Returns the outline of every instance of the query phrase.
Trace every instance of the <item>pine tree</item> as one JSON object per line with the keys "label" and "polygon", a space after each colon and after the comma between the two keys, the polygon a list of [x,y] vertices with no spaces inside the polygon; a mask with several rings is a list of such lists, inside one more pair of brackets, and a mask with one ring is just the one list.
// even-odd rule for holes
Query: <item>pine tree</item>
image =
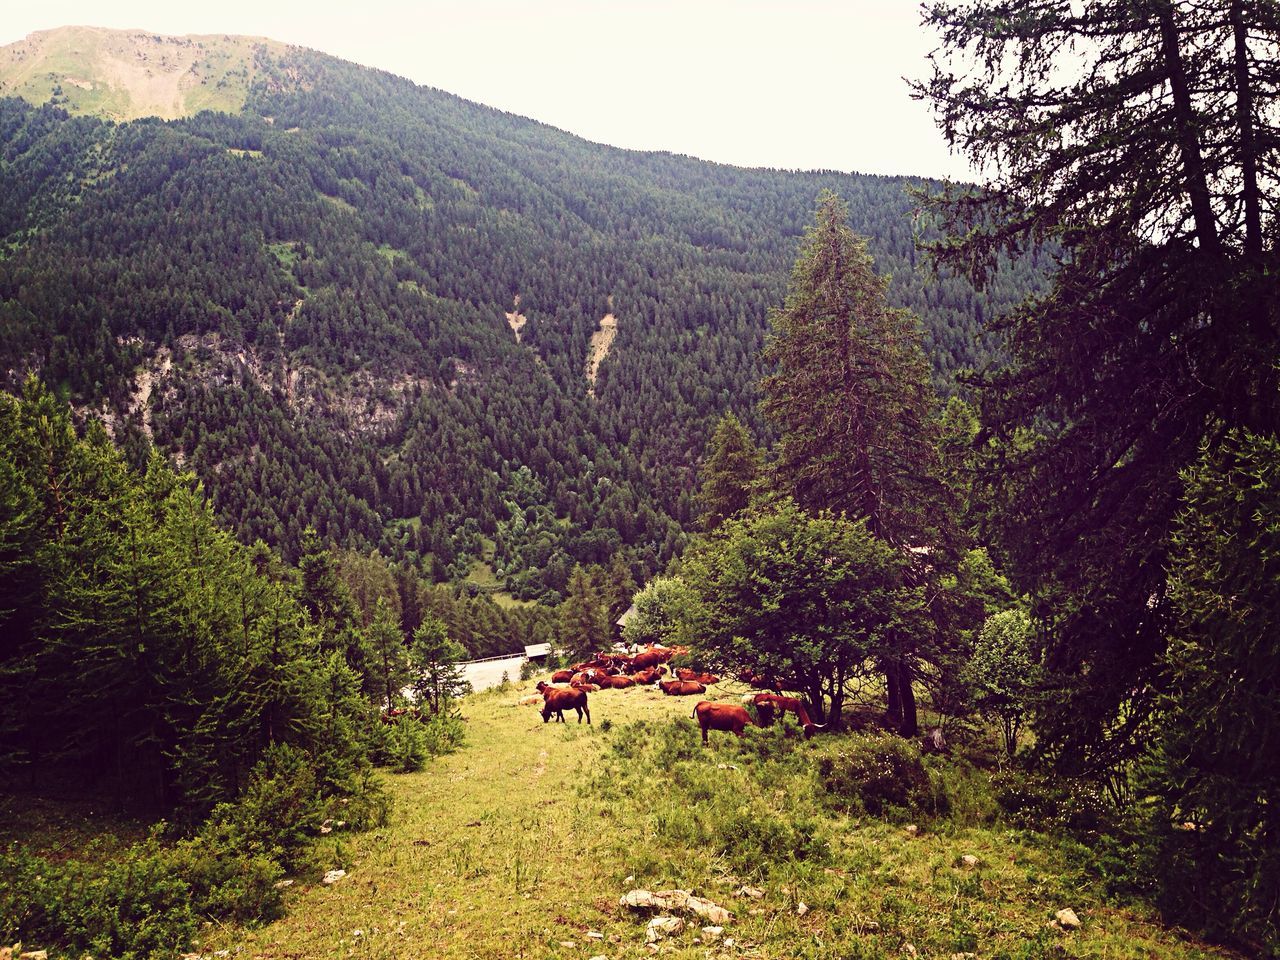
{"label": "pine tree", "polygon": [[559,647],[568,656],[575,659],[606,648],[609,643],[610,633],[606,610],[586,571],[580,566],[576,566],[570,576],[566,596],[559,609]]}
{"label": "pine tree", "polygon": [[762,468],[761,454],[747,430],[732,412],[727,412],[718,422],[708,445],[709,452],[701,472],[701,488],[698,498],[702,526],[706,531],[711,531],[746,508],[750,502]]}
{"label": "pine tree", "polygon": [[400,690],[408,680],[409,673],[405,643],[399,622],[387,600],[379,596],[376,602],[372,621],[367,631],[367,639],[370,656],[370,675],[366,680],[372,680],[376,684],[386,710],[390,710],[398,702]]}
{"label": "pine tree", "polygon": [[450,638],[445,622],[427,613],[415,633],[410,651],[410,667],[414,686],[421,702],[436,716],[445,711],[451,701],[465,694],[469,687],[459,664],[465,652],[459,643]]}

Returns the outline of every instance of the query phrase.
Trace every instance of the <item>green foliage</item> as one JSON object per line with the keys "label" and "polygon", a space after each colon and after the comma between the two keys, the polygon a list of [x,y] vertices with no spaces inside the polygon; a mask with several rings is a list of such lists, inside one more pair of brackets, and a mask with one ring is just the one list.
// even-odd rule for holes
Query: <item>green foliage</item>
{"label": "green foliage", "polygon": [[991,784],[996,801],[1011,823],[1018,826],[1054,834],[1068,834],[1086,842],[1092,842],[1101,837],[1119,835],[1126,826],[1124,817],[1100,785],[1088,779],[1054,777],[1007,768],[991,775]]}
{"label": "green foliage", "polygon": [[1171,563],[1171,596],[1177,616],[1164,662],[1167,684],[1158,715],[1158,759],[1147,784],[1160,799],[1152,824],[1157,851],[1160,904],[1172,915],[1215,934],[1254,940],[1273,952],[1280,946],[1280,858],[1273,838],[1280,801],[1280,711],[1273,679],[1280,674],[1280,474],[1280,442],[1274,437],[1233,430],[1205,449],[1199,463],[1185,473],[1184,506],[1178,517]]}
{"label": "green foliage", "polygon": [[557,645],[571,661],[608,647],[611,641],[611,630],[606,603],[584,569],[576,566],[571,576],[567,588],[567,595],[559,608],[559,641]]}
{"label": "green foliage", "polygon": [[695,601],[694,594],[683,579],[678,577],[654,577],[634,596],[635,612],[621,630],[625,643],[636,645],[659,644],[667,646],[688,645],[693,639],[691,627],[694,621],[693,605]]}
{"label": "green foliage", "polygon": [[702,526],[707,531],[713,530],[725,520],[744,510],[749,504],[763,469],[762,455],[747,430],[731,411],[721,416],[709,441],[705,464],[700,472],[701,488],[698,495]]}
{"label": "green foliage", "polygon": [[428,614],[415,632],[409,656],[410,670],[419,703],[434,716],[447,712],[450,702],[468,692],[469,687],[458,664],[465,653],[459,645],[449,637],[444,622]]}
{"label": "green foliage", "polygon": [[405,773],[414,772],[421,769],[426,759],[435,751],[429,751],[422,723],[405,714],[397,724],[388,728],[389,736],[388,763],[398,772]]}
{"label": "green foliage", "polygon": [[821,785],[833,806],[846,811],[899,820],[922,816],[941,817],[949,811],[948,799],[940,781],[936,781],[925,768],[919,749],[914,743],[892,735],[851,735],[836,753],[822,756],[818,764],[818,774]]}
{"label": "green foliage", "polygon": [[1011,758],[1016,751],[1018,734],[1040,680],[1039,663],[1033,648],[1033,631],[1029,616],[1023,610],[1011,609],[989,616],[984,623],[970,660],[965,669],[965,678],[973,690],[973,705],[985,716],[998,718],[1001,724],[1005,754]]}
{"label": "green foliage", "polygon": [[891,631],[909,629],[918,604],[915,593],[902,585],[902,555],[868,533],[865,523],[828,516],[810,517],[787,499],[771,511],[725,522],[714,535],[691,546],[680,575],[696,601],[694,634],[707,657],[732,672],[751,671],[787,679],[787,688],[802,691],[820,722],[827,714],[838,725],[847,688],[866,675],[872,661],[885,650]]}

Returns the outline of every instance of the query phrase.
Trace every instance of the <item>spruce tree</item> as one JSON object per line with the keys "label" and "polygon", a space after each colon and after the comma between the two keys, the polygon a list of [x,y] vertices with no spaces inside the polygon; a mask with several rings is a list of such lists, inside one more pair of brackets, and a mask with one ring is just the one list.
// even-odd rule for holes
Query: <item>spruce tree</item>
{"label": "spruce tree", "polygon": [[[935,546],[939,523],[928,507],[937,501],[935,427],[930,415],[934,398],[915,320],[907,311],[888,306],[886,279],[876,274],[865,242],[848,229],[846,205],[832,193],[824,192],[796,263],[784,306],[770,315],[774,333],[766,345],[766,358],[777,370],[763,380],[763,410],[781,429],[774,472],[776,485],[810,513],[829,510],[853,520],[865,519],[869,534],[899,549]],[[901,632],[882,650],[890,721],[908,736],[917,730],[912,663],[919,638]]]}
{"label": "spruce tree", "polygon": [[708,453],[701,472],[701,489],[697,498],[704,530],[711,531],[746,508],[750,502],[762,468],[761,454],[747,430],[732,412],[727,412],[719,419],[708,446]]}

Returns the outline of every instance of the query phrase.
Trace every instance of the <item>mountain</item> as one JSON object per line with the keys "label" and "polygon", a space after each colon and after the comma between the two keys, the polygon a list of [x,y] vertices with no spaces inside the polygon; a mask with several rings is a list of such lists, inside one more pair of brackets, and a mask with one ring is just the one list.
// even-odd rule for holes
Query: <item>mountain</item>
{"label": "mountain", "polygon": [[914,241],[930,228],[915,217],[908,178],[738,168],[669,154],[616,149],[320,53],[263,40],[64,28],[0,50],[0,117],[0,366],[11,388],[31,370],[106,423],[137,459],[149,442],[202,477],[220,515],[246,540],[262,538],[295,559],[308,524],[338,544],[411,562],[435,575],[528,599],[556,600],[575,563],[604,563],[620,552],[637,578],[653,573],[675,553],[691,520],[698,459],[715,420],[728,409],[767,439],[754,406],[768,311],[782,299],[791,262],[820,190],[833,189],[848,201],[852,227],[866,236],[894,301],[918,313],[938,386],[950,391],[958,368],[983,364],[993,349],[982,322],[1023,297],[1041,272],[1034,260],[1011,264],[982,295],[958,278],[932,276],[918,260]]}

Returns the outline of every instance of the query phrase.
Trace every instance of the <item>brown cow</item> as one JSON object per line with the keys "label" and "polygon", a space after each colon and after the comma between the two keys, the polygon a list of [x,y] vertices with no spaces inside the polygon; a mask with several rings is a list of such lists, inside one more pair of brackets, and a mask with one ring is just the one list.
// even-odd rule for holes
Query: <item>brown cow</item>
{"label": "brown cow", "polygon": [[638,684],[653,684],[659,679],[660,674],[656,668],[650,668],[634,674],[631,678]]}
{"label": "brown cow", "polygon": [[570,682],[573,676],[573,671],[568,669],[561,669],[552,674],[550,682],[558,684]]}
{"label": "brown cow", "polygon": [[637,681],[631,677],[617,676],[611,676],[607,678],[609,686],[614,689],[623,689],[631,687],[635,685]]}
{"label": "brown cow", "polygon": [[660,681],[658,685],[664,694],[678,696],[706,693],[706,689],[704,685],[695,681],[673,680]]}
{"label": "brown cow", "polygon": [[[772,722],[773,711],[790,712],[796,716],[804,731],[806,738],[811,737],[818,729],[825,729],[826,724],[819,725],[812,722],[804,702],[797,698],[782,696],[770,693],[760,693],[755,696],[753,702],[761,713],[762,720],[766,725]],[[769,718],[765,721],[766,714]]]}
{"label": "brown cow", "polygon": [[691,716],[698,720],[704,745],[708,743],[707,733],[709,729],[729,731],[741,737],[746,726],[755,725],[746,709],[739,705],[701,701],[695,707]]}
{"label": "brown cow", "polygon": [[543,694],[544,704],[542,712],[544,723],[548,722],[552,714],[556,714],[557,722],[564,722],[563,710],[573,709],[577,711],[578,720],[581,724],[584,712],[589,726],[591,723],[586,691],[580,689],[553,687],[540,681],[536,688]]}
{"label": "brown cow", "polygon": [[657,667],[662,661],[660,655],[656,651],[648,650],[637,654],[632,658],[626,668],[629,672],[634,673],[644,670]]}
{"label": "brown cow", "polygon": [[708,686],[719,683],[720,679],[715,675],[705,672],[699,672],[689,668],[677,668],[676,675],[680,680],[695,681]]}

